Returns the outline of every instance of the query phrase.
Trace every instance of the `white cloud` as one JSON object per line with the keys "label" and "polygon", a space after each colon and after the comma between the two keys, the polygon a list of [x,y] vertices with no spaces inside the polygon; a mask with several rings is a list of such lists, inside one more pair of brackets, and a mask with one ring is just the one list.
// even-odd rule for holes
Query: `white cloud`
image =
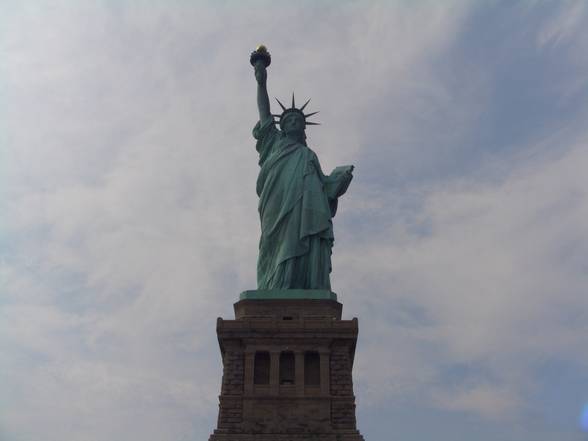
{"label": "white cloud", "polygon": [[[343,275],[343,285],[347,293],[370,293],[368,299],[361,297],[353,302],[359,316],[367,316],[390,305],[398,311],[393,315],[378,314],[380,320],[389,319],[387,328],[374,325],[374,320],[364,321],[365,350],[360,347],[359,366],[367,388],[378,392],[373,400],[380,401],[395,393],[394,378],[401,378],[410,386],[408,395],[430,391],[432,400],[447,409],[465,410],[491,417],[509,415],[530,405],[525,399],[537,386],[530,374],[545,359],[564,360],[581,368],[588,363],[586,356],[588,304],[586,296],[588,241],[585,225],[588,214],[588,183],[583,172],[588,165],[584,137],[559,158],[537,159],[529,163],[519,163],[508,177],[498,182],[478,182],[473,178],[432,191],[427,196],[422,215],[430,230],[425,234],[413,234],[401,227],[391,227],[388,235],[363,238],[339,266],[342,275],[349,274],[351,267],[364,277],[358,281]],[[474,373],[483,377],[472,383],[469,375],[459,374],[462,364],[473,366]],[[441,374],[455,366],[458,390]],[[369,279],[377,281],[366,291],[363,282]],[[392,354],[379,350],[385,341]],[[407,318],[398,312],[407,310]],[[400,240],[391,235],[404,235]]]}
{"label": "white cloud", "polygon": [[537,37],[539,46],[543,46],[549,44],[556,46],[563,41],[572,37],[580,31],[583,26],[582,22],[586,17],[586,4],[581,1],[568,1],[566,7],[561,8],[548,22],[547,25],[542,28]]}
{"label": "white cloud", "polygon": [[488,418],[493,418],[504,421],[509,419],[517,414],[521,405],[520,400],[515,391],[505,388],[500,388],[493,385],[474,385],[461,390],[449,392],[445,391],[439,394],[433,393],[435,404],[445,409],[459,411],[474,412]]}
{"label": "white cloud", "polygon": [[[472,6],[464,2],[374,3],[333,7],[323,4],[246,7],[197,4],[64,3],[16,6],[3,24],[0,62],[11,112],[6,115],[2,189],[4,251],[0,256],[4,296],[0,304],[0,372],[8,385],[0,400],[0,425],[15,439],[79,440],[132,439],[156,440],[204,437],[213,428],[221,371],[213,324],[218,314],[228,318],[239,291],[254,286],[258,226],[255,190],[257,160],[250,131],[255,121],[255,85],[247,55],[256,43],[265,42],[274,56],[270,72],[270,93],[281,98],[295,91],[300,100],[310,96],[323,124],[308,135],[326,170],[344,162],[358,164],[355,182],[343,201],[336,222],[334,287],[345,304],[345,315],[358,315],[362,327],[356,363],[361,405],[380,404],[384,398],[431,401],[444,408],[498,417],[525,405],[525,393],[534,380],[520,378],[544,354],[584,365],[586,303],[581,290],[585,283],[586,158],[581,141],[561,155],[522,166],[516,161],[509,176],[486,169],[483,181],[470,177],[432,189],[418,187],[405,194],[374,179],[392,174],[397,180],[455,159],[490,99],[486,75],[469,65],[467,82],[456,87],[450,74],[441,75],[431,61],[450,51]],[[465,380],[445,385],[443,374],[455,364],[476,366]],[[555,134],[552,145],[570,140]]]}

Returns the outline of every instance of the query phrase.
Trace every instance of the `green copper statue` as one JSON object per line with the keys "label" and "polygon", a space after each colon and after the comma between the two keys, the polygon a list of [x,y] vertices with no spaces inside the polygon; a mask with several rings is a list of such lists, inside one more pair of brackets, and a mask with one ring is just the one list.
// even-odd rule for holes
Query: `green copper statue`
{"label": "green copper statue", "polygon": [[[303,114],[308,102],[298,109],[293,95],[291,107],[287,108],[278,100],[283,112],[279,115],[272,115],[266,86],[267,68],[272,60],[265,46],[259,46],[251,55],[250,60],[255,69],[255,77],[257,81],[257,101],[260,119],[253,130],[253,135],[257,141],[256,148],[259,154],[260,171],[257,181],[261,227],[257,272],[258,290],[281,289],[311,289],[330,290],[331,252],[334,240],[332,221],[337,209],[338,198],[345,193],[352,178],[353,166],[338,167],[328,176],[323,173],[317,156],[306,144],[305,126],[316,124],[305,119],[316,113]],[[275,127],[278,123],[281,131]]]}

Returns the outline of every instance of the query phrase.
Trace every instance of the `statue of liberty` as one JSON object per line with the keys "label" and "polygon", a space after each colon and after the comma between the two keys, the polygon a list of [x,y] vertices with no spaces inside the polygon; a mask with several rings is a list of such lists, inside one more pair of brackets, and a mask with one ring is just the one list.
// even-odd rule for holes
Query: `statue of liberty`
{"label": "statue of liberty", "polygon": [[287,108],[277,99],[283,113],[279,115],[271,115],[267,86],[267,67],[271,62],[271,57],[264,46],[259,46],[251,55],[251,63],[254,67],[257,84],[257,102],[259,113],[259,121],[253,129],[253,136],[257,141],[256,148],[259,154],[260,169],[256,188],[259,199],[259,210],[261,225],[261,234],[257,267],[258,290],[281,289],[313,289],[330,290],[331,252],[334,240],[332,220],[336,213],[338,198],[345,193],[352,178],[353,166],[337,167],[329,176],[323,173],[317,155],[307,146],[305,130],[306,126],[318,124],[306,120],[317,112],[305,114],[304,110],[310,100],[297,109],[293,94],[291,107]]}

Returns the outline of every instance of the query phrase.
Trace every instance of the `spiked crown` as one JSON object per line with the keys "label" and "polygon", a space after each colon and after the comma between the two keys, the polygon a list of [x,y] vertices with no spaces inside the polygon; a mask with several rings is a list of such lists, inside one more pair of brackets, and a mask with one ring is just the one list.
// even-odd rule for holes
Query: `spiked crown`
{"label": "spiked crown", "polygon": [[308,114],[304,114],[304,110],[310,101],[310,98],[300,109],[296,108],[294,93],[292,96],[292,103],[290,108],[286,108],[277,98],[275,98],[278,103],[283,111],[280,115],[273,114],[272,116],[279,119],[276,121],[280,126],[281,129],[284,121],[287,116],[294,113],[300,115],[304,119],[305,125],[319,125],[321,123],[311,122],[305,119],[320,112],[317,111]]}

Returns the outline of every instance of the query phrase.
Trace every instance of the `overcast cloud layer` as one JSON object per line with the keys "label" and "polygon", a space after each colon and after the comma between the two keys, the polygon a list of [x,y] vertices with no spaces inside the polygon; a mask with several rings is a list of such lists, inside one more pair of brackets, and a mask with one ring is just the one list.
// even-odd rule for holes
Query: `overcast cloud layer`
{"label": "overcast cloud layer", "polygon": [[240,290],[255,288],[255,265],[259,227],[255,183],[258,167],[251,130],[256,121],[255,82],[247,57],[257,43],[266,43],[273,57],[268,84],[271,96],[308,98],[322,125],[308,129],[309,145],[318,153],[325,171],[349,162],[357,165],[353,184],[340,203],[335,225],[333,288],[344,305],[344,316],[360,318],[360,338],[354,371],[360,429],[367,440],[582,441],[588,436],[580,427],[580,414],[588,399],[588,57],[588,2],[443,1],[335,2],[40,1],[0,2],[0,441],[204,440],[215,427],[221,368],[215,332],[216,316],[230,317]]}

